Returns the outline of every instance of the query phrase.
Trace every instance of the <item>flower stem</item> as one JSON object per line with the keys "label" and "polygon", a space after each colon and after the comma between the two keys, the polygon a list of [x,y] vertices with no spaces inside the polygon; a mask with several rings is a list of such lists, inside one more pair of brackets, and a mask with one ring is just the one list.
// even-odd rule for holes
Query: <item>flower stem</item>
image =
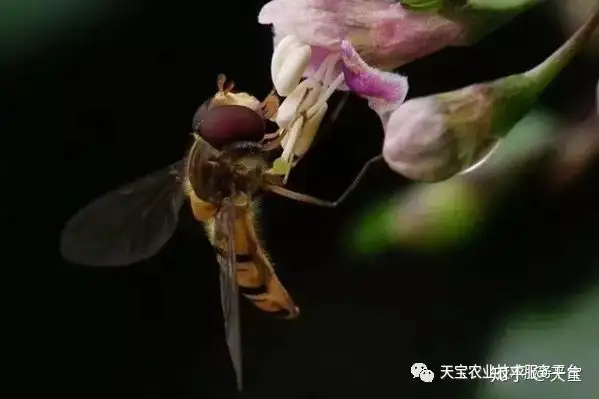
{"label": "flower stem", "polygon": [[524,74],[524,76],[535,80],[535,88],[537,93],[542,92],[561,71],[565,68],[581,49],[599,25],[599,3],[589,18],[578,30],[572,37],[568,40],[556,51],[543,62],[534,68]]}

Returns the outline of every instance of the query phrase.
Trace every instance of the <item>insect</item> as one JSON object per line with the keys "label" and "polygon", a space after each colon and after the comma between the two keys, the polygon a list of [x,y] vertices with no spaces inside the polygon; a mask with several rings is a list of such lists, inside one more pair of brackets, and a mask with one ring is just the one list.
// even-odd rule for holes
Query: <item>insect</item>
{"label": "insect", "polygon": [[255,228],[253,196],[259,191],[269,191],[294,200],[333,208],[354,188],[367,166],[340,199],[333,203],[283,188],[280,176],[269,173],[267,155],[278,143],[284,132],[269,139],[265,133],[265,120],[276,111],[276,101],[268,97],[261,103],[254,97],[246,93],[235,93],[223,74],[218,77],[218,93],[197,110],[193,123],[193,142],[183,159],[163,169],[151,173],[93,201],[70,218],[64,227],[61,236],[61,253],[65,259],[74,263],[91,266],[123,266],[149,258],[157,253],[175,232],[181,207],[188,200],[195,219],[204,224],[220,267],[221,299],[227,342],[240,389],[242,384],[241,350],[238,299],[240,293],[260,309],[286,319],[294,319],[299,315],[299,309],[277,276],[258,238]]}

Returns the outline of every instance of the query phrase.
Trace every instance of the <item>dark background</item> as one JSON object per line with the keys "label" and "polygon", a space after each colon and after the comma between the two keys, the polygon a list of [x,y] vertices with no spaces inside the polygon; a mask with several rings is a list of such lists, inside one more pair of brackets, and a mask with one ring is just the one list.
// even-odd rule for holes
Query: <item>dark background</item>
{"label": "dark background", "polygon": [[[270,89],[269,65],[272,48],[269,28],[256,23],[261,2],[168,1],[129,2],[109,8],[95,20],[72,24],[70,29],[3,66],[3,90],[12,101],[3,112],[5,144],[7,205],[3,212],[17,237],[30,245],[12,262],[31,273],[23,296],[41,316],[37,335],[59,334],[47,346],[60,352],[49,360],[52,369],[61,372],[62,398],[234,398],[234,377],[223,336],[216,263],[204,234],[185,206],[180,229],[157,257],[120,270],[92,270],[63,262],[57,253],[59,230],[70,215],[94,197],[147,172],[165,166],[181,157],[189,140],[190,122],[197,106],[214,93],[216,73],[225,72],[240,88],[262,98]],[[492,332],[508,311],[527,303],[561,300],[598,274],[597,164],[563,195],[548,200],[534,178],[517,189],[504,207],[496,212],[474,244],[437,257],[392,253],[365,264],[345,256],[340,244],[349,220],[367,202],[408,182],[379,167],[342,208],[328,211],[266,195],[262,205],[262,236],[282,278],[303,312],[296,322],[274,321],[243,302],[243,330],[246,397],[277,398],[386,397],[469,397],[476,384],[415,384],[407,370],[414,361],[422,361],[435,368],[444,363],[483,364]],[[401,69],[411,78],[411,97],[446,90],[524,70],[541,61],[565,40],[550,4],[530,11],[472,48],[451,48]],[[291,188],[331,200],[343,191],[365,160],[378,153],[382,137],[379,121],[363,102],[353,97],[337,122],[292,177]],[[594,91],[588,88],[597,81],[597,65],[579,57],[543,96],[543,105],[575,121],[590,113]],[[57,266],[59,279],[51,285],[38,275],[38,267]]]}

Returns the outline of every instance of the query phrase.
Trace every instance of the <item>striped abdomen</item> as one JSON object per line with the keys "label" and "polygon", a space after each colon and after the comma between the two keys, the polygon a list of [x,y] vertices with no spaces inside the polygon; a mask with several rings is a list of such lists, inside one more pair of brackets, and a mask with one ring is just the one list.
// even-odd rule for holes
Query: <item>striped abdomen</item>
{"label": "striped abdomen", "polygon": [[[240,293],[253,302],[255,306],[262,310],[288,319],[297,317],[299,311],[285,288],[277,277],[273,267],[260,244],[255,228],[255,221],[252,208],[250,206],[243,208],[237,208],[235,224],[235,242],[237,282],[240,288]],[[206,203],[192,196],[191,200],[192,208],[197,219],[205,223],[209,238],[216,251],[226,256],[226,249],[215,246],[213,219],[206,220]]]}

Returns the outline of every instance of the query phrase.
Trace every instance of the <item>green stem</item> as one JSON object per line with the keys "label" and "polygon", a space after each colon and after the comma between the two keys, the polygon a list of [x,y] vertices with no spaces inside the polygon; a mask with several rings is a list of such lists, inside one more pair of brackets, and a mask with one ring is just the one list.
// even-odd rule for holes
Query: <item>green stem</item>
{"label": "green stem", "polygon": [[474,44],[514,18],[518,15],[539,4],[547,0],[522,0],[516,3],[506,4],[505,0],[491,1],[468,1],[465,5],[460,1],[446,1],[443,7],[439,13],[443,16],[458,23],[464,27],[465,35],[460,41],[454,44],[457,46],[468,46]]}
{"label": "green stem", "polygon": [[551,82],[570,62],[577,54],[585,44],[599,25],[599,3],[591,16],[577,32],[556,51],[543,62],[523,75],[526,77],[535,80],[536,92],[541,93]]}

